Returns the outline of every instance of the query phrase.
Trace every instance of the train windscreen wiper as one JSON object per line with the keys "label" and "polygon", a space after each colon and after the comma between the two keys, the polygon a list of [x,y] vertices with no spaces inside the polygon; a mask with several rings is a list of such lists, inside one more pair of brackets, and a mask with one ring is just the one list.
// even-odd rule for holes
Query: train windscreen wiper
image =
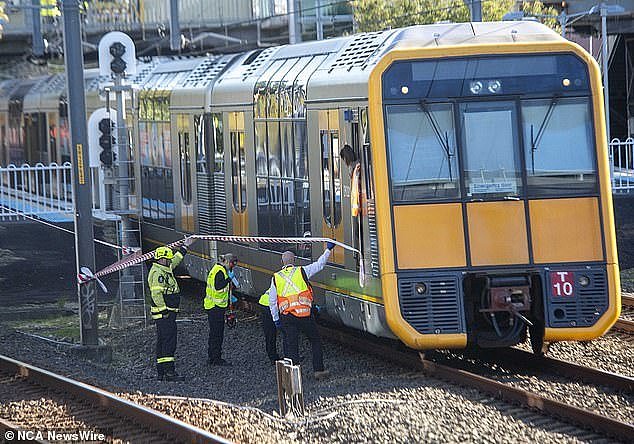
{"label": "train windscreen wiper", "polygon": [[534,134],[534,126],[532,123],[530,127],[531,137],[531,164],[533,176],[535,173],[535,153],[538,148],[538,146],[552,116],[554,109],[557,104],[559,97],[553,97],[550,102],[549,107],[541,123],[538,131],[536,137]]}
{"label": "train windscreen wiper", "polygon": [[421,106],[427,117],[431,125],[437,140],[445,153],[448,163],[448,169],[449,177],[450,181],[453,181],[452,173],[452,169],[451,158],[455,155],[451,151],[449,141],[448,133],[446,130],[444,133],[444,137],[439,125],[435,118],[433,114],[429,109],[428,105],[425,101],[421,101]]}

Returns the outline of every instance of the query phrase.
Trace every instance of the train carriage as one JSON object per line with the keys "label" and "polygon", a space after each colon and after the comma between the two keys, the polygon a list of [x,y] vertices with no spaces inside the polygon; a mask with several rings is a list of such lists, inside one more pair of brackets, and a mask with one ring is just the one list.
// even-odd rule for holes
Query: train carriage
{"label": "train carriage", "polygon": [[[320,318],[379,336],[396,337],[416,349],[510,346],[525,340],[529,330],[534,350],[539,353],[547,342],[591,339],[604,334],[619,316],[620,291],[600,76],[595,60],[579,47],[534,21],[427,25],[257,50],[241,54],[190,58],[157,58],[141,67],[132,82],[139,92],[128,99],[128,121],[137,166],[145,247],[154,247],[192,233],[284,237],[329,237],[357,247],[361,255],[337,248],[325,270],[312,280]],[[268,286],[284,249],[294,249],[301,264],[309,263],[324,247],[314,244],[197,242],[183,263],[193,277],[203,280],[220,253],[233,252],[241,259],[236,271],[243,294],[257,298]],[[5,105],[29,92],[34,82],[1,83],[0,128],[12,132],[11,108]],[[51,86],[41,91],[40,107],[28,105],[29,112],[53,114],[59,103],[58,126],[63,126],[63,94]],[[105,104],[97,88],[102,79],[87,73],[87,113]],[[351,181],[351,171],[339,154],[348,145],[359,161],[359,190]],[[63,161],[64,150],[57,147],[48,154]],[[360,213],[352,211],[357,190],[360,194]]]}
{"label": "train carriage", "polygon": [[[309,226],[311,235],[331,237],[359,247],[364,255],[367,287],[356,284],[357,258],[341,250],[315,281],[316,301],[322,309],[319,315],[380,336],[395,335],[408,345],[418,349],[508,346],[525,340],[529,326],[535,351],[540,351],[544,342],[591,339],[604,333],[619,315],[619,285],[600,82],[596,62],[580,48],[539,24],[505,22],[422,26],[270,49],[250,61],[261,65],[250,70],[245,62],[234,64],[213,88],[213,108],[223,113],[228,232],[240,235],[297,236]],[[264,291],[280,255],[274,245],[221,245],[241,256],[248,293]],[[351,215],[348,172],[338,155],[345,143],[355,150],[361,162],[363,206],[359,220]],[[298,256],[311,257],[310,250],[299,247]]]}

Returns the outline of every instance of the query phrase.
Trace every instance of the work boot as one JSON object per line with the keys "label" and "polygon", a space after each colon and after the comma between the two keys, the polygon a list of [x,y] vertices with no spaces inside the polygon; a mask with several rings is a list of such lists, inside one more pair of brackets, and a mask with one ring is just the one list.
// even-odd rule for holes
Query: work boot
{"label": "work boot", "polygon": [[186,379],[175,372],[167,372],[165,375],[164,380],[170,382],[182,382]]}
{"label": "work boot", "polygon": [[319,371],[316,371],[314,372],[314,376],[316,380],[322,380],[327,378],[331,375],[330,374],[329,370],[323,370]]}

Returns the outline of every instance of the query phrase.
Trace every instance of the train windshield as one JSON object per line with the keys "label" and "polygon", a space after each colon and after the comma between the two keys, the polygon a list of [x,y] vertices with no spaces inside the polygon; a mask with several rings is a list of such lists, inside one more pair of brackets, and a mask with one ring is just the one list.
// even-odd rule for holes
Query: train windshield
{"label": "train windshield", "polygon": [[584,194],[597,192],[597,180],[593,124],[587,68],[575,55],[528,55],[479,57],[453,60],[396,62],[383,76],[386,133],[393,200],[404,202],[425,199],[449,199],[462,197],[472,200],[482,200],[506,198],[515,199],[527,194],[531,196]]}
{"label": "train windshield", "polygon": [[399,146],[398,154],[392,155],[391,172],[394,193],[401,200],[413,200],[429,197],[456,197],[460,194],[458,169],[455,154],[456,146],[452,104],[430,105],[418,104],[420,105],[396,105],[388,106],[388,137],[390,146]]}

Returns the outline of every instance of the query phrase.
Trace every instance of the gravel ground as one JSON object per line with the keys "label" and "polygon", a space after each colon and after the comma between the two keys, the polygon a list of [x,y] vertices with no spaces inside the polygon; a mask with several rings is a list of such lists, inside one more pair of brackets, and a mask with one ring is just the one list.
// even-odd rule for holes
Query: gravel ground
{"label": "gravel ground", "polygon": [[[269,364],[264,351],[264,343],[259,322],[250,315],[242,313],[238,327],[226,330],[224,357],[233,363],[233,367],[209,368],[206,364],[207,324],[195,301],[184,304],[195,311],[180,316],[177,368],[186,378],[186,383],[158,383],[154,378],[153,350],[155,333],[153,327],[137,330],[102,330],[102,338],[114,346],[114,360],[110,365],[85,362],[67,353],[67,348],[20,334],[6,328],[0,328],[0,353],[8,355],[116,391],[123,392],[141,402],[239,442],[402,442],[423,441],[446,442],[583,442],[596,440],[597,436],[574,427],[555,422],[541,415],[494,400],[472,389],[457,386],[409,372],[375,358],[348,351],[335,344],[325,343],[325,361],[333,376],[325,382],[317,382],[309,371],[303,374],[306,406],[312,413],[310,423],[290,423],[271,416],[278,405],[274,368]],[[198,401],[158,399],[154,396],[205,398],[238,404],[241,408]],[[605,353],[605,338],[594,342],[592,356]],[[304,344],[305,365],[309,365],[309,346]],[[562,348],[578,348],[573,344],[562,344]]]}
{"label": "gravel ground", "polygon": [[[541,394],[564,403],[596,412],[627,423],[631,422],[634,417],[634,394],[621,390],[615,390],[609,387],[598,386],[572,380],[574,374],[568,378],[545,372],[538,372],[528,371],[519,366],[496,363],[485,362],[449,353],[443,353],[444,357],[453,365],[522,389]],[[582,365],[589,365],[586,361]]]}

